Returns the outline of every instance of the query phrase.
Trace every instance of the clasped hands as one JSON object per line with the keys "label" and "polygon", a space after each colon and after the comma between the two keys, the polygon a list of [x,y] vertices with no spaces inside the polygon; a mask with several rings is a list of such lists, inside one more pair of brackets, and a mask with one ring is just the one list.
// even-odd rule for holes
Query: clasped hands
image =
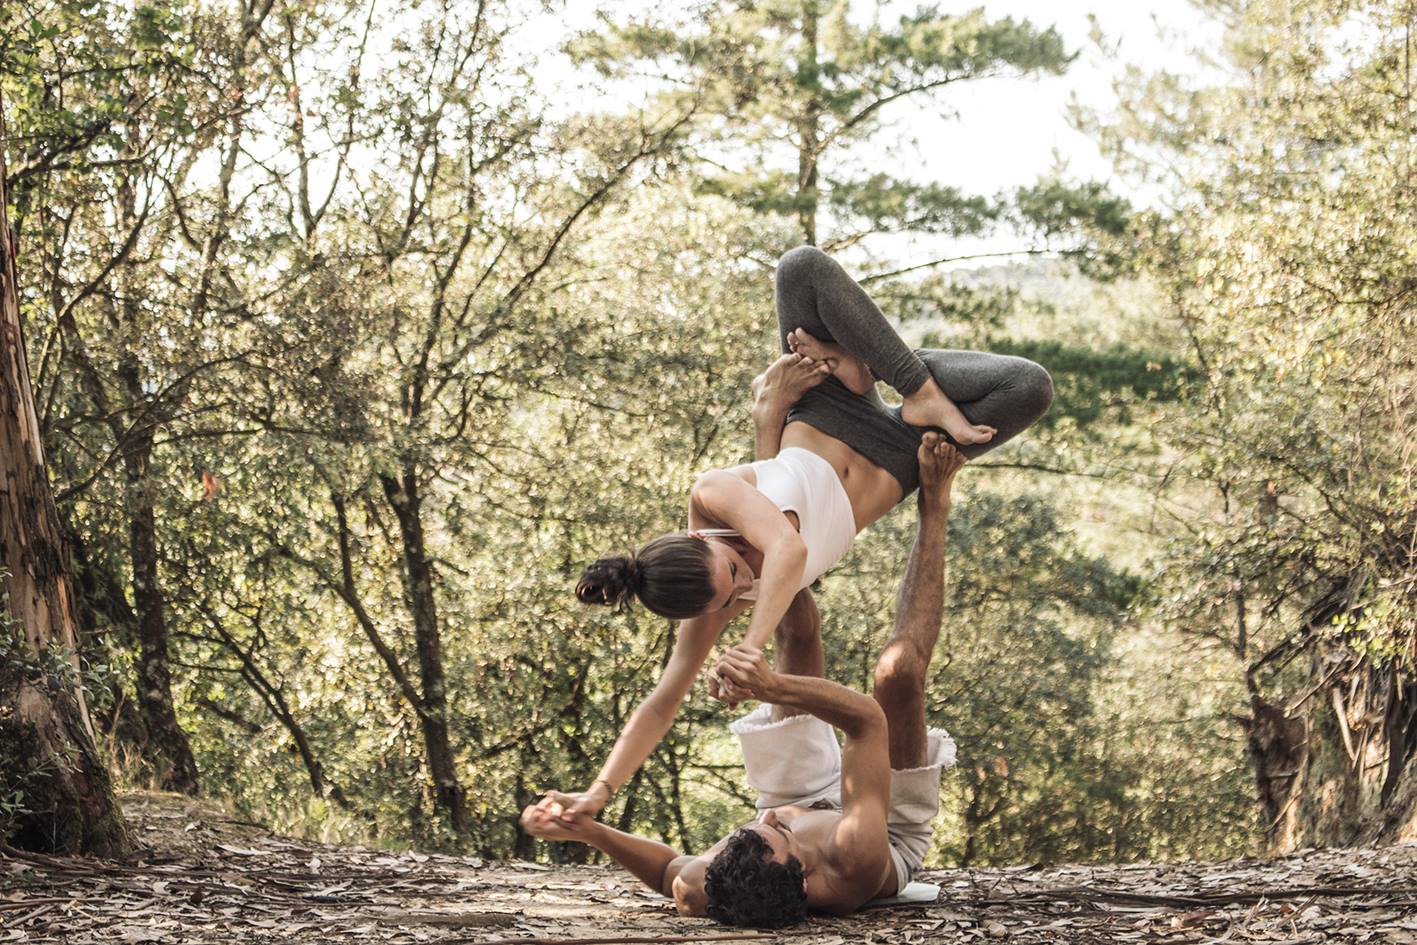
{"label": "clasped hands", "polygon": [[779,676],[770,669],[761,649],[745,644],[739,644],[732,647],[722,655],[715,666],[706,673],[709,694],[732,707],[750,699],[766,702],[774,701]]}
{"label": "clasped hands", "polygon": [[569,794],[549,789],[538,802],[525,808],[519,821],[524,831],[536,837],[553,840],[579,840],[584,841],[600,809],[586,794]]}

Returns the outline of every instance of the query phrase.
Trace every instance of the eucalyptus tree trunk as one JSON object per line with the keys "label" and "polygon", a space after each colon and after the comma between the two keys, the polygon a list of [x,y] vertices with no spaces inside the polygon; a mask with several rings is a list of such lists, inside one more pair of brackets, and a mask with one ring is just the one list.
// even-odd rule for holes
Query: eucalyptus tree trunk
{"label": "eucalyptus tree trunk", "polygon": [[[45,463],[20,325],[16,257],[8,216],[5,161],[0,153],[0,564],[4,580],[0,587],[8,604],[0,649],[0,788],[23,791],[25,813],[4,826],[8,841],[47,851],[119,856],[130,850],[126,826],[114,797],[107,772],[97,753],[82,688],[68,673],[79,669],[68,556]],[[18,634],[7,627],[11,618],[18,624]],[[5,137],[0,117],[0,141]]]}

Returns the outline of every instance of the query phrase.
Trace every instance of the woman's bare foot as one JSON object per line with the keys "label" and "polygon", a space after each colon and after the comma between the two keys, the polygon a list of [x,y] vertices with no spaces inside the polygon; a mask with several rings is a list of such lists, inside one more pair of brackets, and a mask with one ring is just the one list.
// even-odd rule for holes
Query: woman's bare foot
{"label": "woman's bare foot", "polygon": [[961,446],[988,442],[996,435],[997,429],[986,425],[971,423],[939,387],[935,379],[929,378],[919,390],[904,399],[901,409],[901,416],[904,421],[916,426],[935,427],[941,428]]}
{"label": "woman's bare foot", "polygon": [[798,328],[788,334],[787,338],[790,349],[794,352],[828,364],[831,368],[831,373],[854,394],[863,395],[874,387],[875,379],[865,362],[848,352],[838,344],[817,340],[804,329]]}
{"label": "woman's bare foot", "polygon": [[800,354],[791,353],[783,355],[751,383],[756,403],[785,411],[793,405],[809,390],[819,385],[832,372],[827,364]]}

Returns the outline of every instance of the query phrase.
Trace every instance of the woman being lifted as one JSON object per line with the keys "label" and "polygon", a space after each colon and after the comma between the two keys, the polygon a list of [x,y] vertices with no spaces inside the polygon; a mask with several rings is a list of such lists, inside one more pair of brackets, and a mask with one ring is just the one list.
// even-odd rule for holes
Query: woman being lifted
{"label": "woman being lifted", "polygon": [[[656,614],[681,621],[673,653],[656,687],[632,715],[596,780],[562,816],[596,815],[662,739],[726,624],[752,607],[743,643],[762,649],[797,594],[844,557],[856,536],[918,487],[917,448],[926,429],[939,428],[971,459],[1013,438],[1044,414],[1052,401],[1052,381],[1043,367],[1023,358],[979,352],[907,348],[866,292],[833,259],[814,247],[802,246],[785,253],[776,267],[775,300],[784,355],[760,380],[754,418],[759,462],[705,472],[691,488],[687,532],[655,537],[632,555],[601,558],[586,568],[575,590],[582,603],[622,606],[635,598]],[[888,407],[874,391],[879,377],[904,399],[900,407]],[[724,701],[733,701],[712,675],[709,690]]]}

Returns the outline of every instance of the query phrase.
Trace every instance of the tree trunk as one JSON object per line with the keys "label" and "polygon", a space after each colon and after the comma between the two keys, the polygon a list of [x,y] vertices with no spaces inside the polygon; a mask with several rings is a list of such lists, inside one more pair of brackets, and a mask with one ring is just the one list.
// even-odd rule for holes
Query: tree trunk
{"label": "tree trunk", "polygon": [[[177,720],[172,693],[165,601],[160,582],[158,541],[153,486],[149,473],[157,428],[165,421],[169,407],[153,400],[150,381],[130,339],[120,350],[117,371],[129,406],[141,425],[129,428],[115,416],[111,424],[117,447],[121,450],[126,475],[125,504],[128,517],[134,605],[138,618],[137,698],[147,735],[144,752],[164,789],[195,796],[198,790],[198,773],[186,733]],[[139,225],[140,217],[132,175],[121,181],[118,196],[121,226],[127,231]],[[139,293],[128,289],[117,304],[123,324],[132,330],[134,338],[142,336],[138,328],[145,316],[137,300]],[[121,289],[127,283],[131,267],[121,266],[115,271]]]}
{"label": "tree trunk", "polygon": [[[20,325],[15,250],[8,221],[5,161],[0,153],[0,566],[6,573],[1,588],[24,639],[5,628],[0,639],[0,788],[23,791],[27,812],[2,827],[10,840],[30,848],[56,852],[120,856],[129,852],[129,837],[106,771],[97,754],[82,688],[47,670],[46,662],[58,658],[64,668],[79,669],[68,560],[44,458]],[[5,137],[0,116],[0,141]]]}
{"label": "tree trunk", "polygon": [[1307,702],[1310,736],[1303,795],[1297,806],[1300,829],[1294,845],[1336,845],[1393,843],[1417,839],[1417,682],[1407,677],[1401,656],[1383,661],[1326,643],[1325,659],[1315,660],[1314,683],[1325,682]]}
{"label": "tree trunk", "polygon": [[1252,684],[1251,691],[1251,716],[1246,724],[1247,748],[1260,808],[1261,824],[1268,850],[1277,853],[1294,848],[1298,828],[1297,804],[1302,793],[1309,746],[1306,720],[1287,717],[1282,706],[1266,701]]}
{"label": "tree trunk", "polygon": [[803,0],[803,52],[798,68],[798,81],[808,94],[799,122],[799,169],[797,199],[799,223],[805,244],[817,245],[816,215],[818,200],[818,187],[819,129],[821,108],[818,91],[819,72],[817,32],[820,15],[817,0]]}
{"label": "tree trunk", "polygon": [[164,598],[159,580],[159,558],[155,512],[146,474],[151,443],[151,435],[139,435],[125,458],[128,476],[127,503],[130,520],[130,547],[139,649],[136,681],[140,710],[148,739],[143,752],[152,764],[164,789],[192,795],[198,792],[198,773],[188,739],[177,719],[172,695]]}
{"label": "tree trunk", "polygon": [[430,775],[433,779],[437,808],[449,820],[457,835],[466,835],[470,826],[464,790],[459,782],[449,732],[447,713],[446,684],[431,563],[428,558],[421,520],[421,498],[415,469],[406,465],[400,477],[381,476],[386,496],[398,519],[403,548],[405,589],[412,612],[422,688],[421,708],[419,712]]}

